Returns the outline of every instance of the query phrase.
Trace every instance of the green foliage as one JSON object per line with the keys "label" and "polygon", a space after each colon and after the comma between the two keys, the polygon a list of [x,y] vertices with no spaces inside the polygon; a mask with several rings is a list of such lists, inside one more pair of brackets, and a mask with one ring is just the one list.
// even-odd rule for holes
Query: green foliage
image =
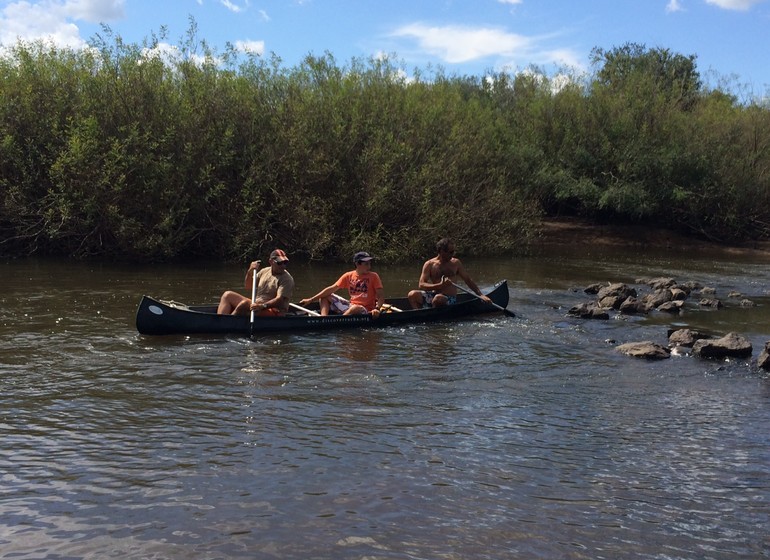
{"label": "green foliage", "polygon": [[770,236],[770,118],[767,107],[739,104],[728,93],[704,90],[693,58],[631,44],[610,51],[594,50],[595,74],[587,78],[566,73],[552,78],[535,68],[520,74],[495,73],[485,78],[448,76],[440,72],[407,80],[405,69],[391,57],[338,63],[330,53],[308,57],[294,68],[285,68],[277,57],[242,56],[230,48],[220,56],[198,38],[193,20],[176,49],[164,49],[165,29],[138,45],[126,44],[106,26],[86,50],[74,51],[40,43],[18,44],[0,58],[0,255],[58,254],[156,260],[190,257],[246,259],[280,246],[311,259],[342,257],[364,248],[389,261],[419,254],[447,235],[483,254],[510,253],[529,240],[542,214],[569,213],[609,222],[645,222],[675,227],[715,239],[732,240]]}

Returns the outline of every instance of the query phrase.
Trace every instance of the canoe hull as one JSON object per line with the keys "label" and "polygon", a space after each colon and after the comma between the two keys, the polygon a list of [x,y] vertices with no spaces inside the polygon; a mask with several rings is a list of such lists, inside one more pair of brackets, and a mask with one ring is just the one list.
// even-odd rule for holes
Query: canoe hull
{"label": "canoe hull", "polygon": [[[377,319],[368,314],[343,316],[333,315],[321,317],[302,314],[289,314],[283,317],[256,317],[253,326],[248,315],[216,315],[216,305],[187,306],[163,301],[145,295],[140,302],[136,316],[136,326],[139,333],[146,335],[230,334],[248,336],[253,334],[292,331],[321,330],[352,328],[379,328],[403,324],[450,320],[479,314],[499,312],[496,308],[471,295],[459,294],[457,304],[438,308],[410,310],[407,298],[387,299],[387,303],[405,311],[382,313]],[[505,308],[510,300],[506,280],[500,282],[487,294],[495,304]],[[307,307],[317,311],[317,305]]]}

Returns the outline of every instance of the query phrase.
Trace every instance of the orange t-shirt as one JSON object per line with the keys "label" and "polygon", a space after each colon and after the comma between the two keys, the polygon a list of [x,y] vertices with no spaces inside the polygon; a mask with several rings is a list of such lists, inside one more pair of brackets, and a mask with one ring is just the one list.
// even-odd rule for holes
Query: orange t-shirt
{"label": "orange t-shirt", "polygon": [[378,274],[374,272],[368,272],[360,275],[354,270],[342,275],[335,284],[339,289],[348,289],[351,304],[356,304],[361,305],[369,311],[374,310],[376,303],[376,291],[384,287]]}

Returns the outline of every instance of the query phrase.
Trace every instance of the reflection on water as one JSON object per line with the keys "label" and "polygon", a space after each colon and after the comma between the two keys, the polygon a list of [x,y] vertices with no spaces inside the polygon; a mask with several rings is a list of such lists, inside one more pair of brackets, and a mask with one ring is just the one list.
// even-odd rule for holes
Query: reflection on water
{"label": "reflection on water", "polygon": [[[132,316],[142,293],[188,302],[213,301],[222,289],[237,287],[242,272],[238,267],[201,265],[145,268],[31,261],[0,264],[0,402],[2,406],[0,556],[34,558],[609,558],[758,558],[770,556],[766,527],[770,521],[770,378],[749,361],[705,362],[685,355],[661,362],[637,361],[616,353],[616,342],[649,339],[664,343],[667,329],[675,323],[715,332],[740,331],[753,341],[756,355],[769,337],[767,264],[759,258],[595,252],[465,263],[482,287],[508,277],[516,320],[498,314],[459,322],[379,330],[267,335],[252,340],[233,337],[142,337],[135,333]],[[715,287],[726,306],[716,312],[691,305],[677,318],[657,314],[586,323],[565,317],[568,307],[589,299],[581,289],[592,282],[627,281],[667,275]],[[340,269],[291,264],[301,297],[326,284]],[[414,281],[415,267],[379,267],[388,295],[403,295]],[[736,290],[757,304],[748,309],[725,297]]]}

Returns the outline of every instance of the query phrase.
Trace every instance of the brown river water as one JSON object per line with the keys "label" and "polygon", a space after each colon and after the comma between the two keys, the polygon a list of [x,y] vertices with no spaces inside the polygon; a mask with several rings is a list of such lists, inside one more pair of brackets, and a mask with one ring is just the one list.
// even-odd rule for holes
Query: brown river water
{"label": "brown river water", "polygon": [[[221,290],[240,287],[243,267],[217,264],[138,266],[36,260],[0,261],[0,477],[0,558],[305,559],[703,559],[770,558],[770,377],[754,361],[770,337],[770,261],[767,257],[575,246],[507,259],[465,259],[466,266],[483,289],[507,277],[516,319],[497,314],[457,322],[377,330],[299,333],[257,337],[144,337],[135,332],[134,313],[142,293],[188,303],[214,302]],[[565,316],[569,307],[592,299],[581,290],[593,282],[627,281],[659,276],[698,281],[715,289],[723,309],[701,309],[693,298],[679,317],[660,313],[587,322]],[[649,339],[665,345],[668,327],[688,326],[718,334],[740,332],[755,345],[752,360],[708,361],[686,355],[652,363],[619,354],[616,344]],[[291,263],[297,284],[296,301],[335,281],[346,265]],[[391,297],[413,288],[421,261],[405,266],[375,265]],[[756,303],[742,307],[732,290]]]}

